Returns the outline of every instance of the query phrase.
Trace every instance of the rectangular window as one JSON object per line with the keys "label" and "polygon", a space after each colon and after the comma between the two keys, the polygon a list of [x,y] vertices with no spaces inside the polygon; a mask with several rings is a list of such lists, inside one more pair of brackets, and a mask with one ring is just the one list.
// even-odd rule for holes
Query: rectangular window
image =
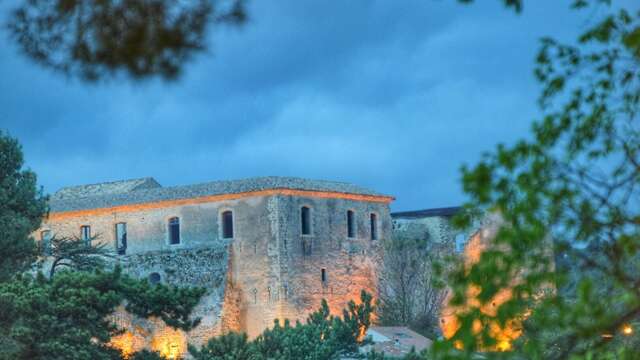
{"label": "rectangular window", "polygon": [[310,208],[305,206],[301,208],[301,231],[302,235],[310,235],[311,233],[310,218]]}
{"label": "rectangular window", "polygon": [[45,230],[41,232],[41,243],[43,251],[45,255],[50,255],[51,253],[51,231],[49,230]]}
{"label": "rectangular window", "polygon": [[116,239],[116,246],[118,254],[123,255],[126,253],[127,245],[127,228],[126,223],[117,223],[115,227]]}
{"label": "rectangular window", "polygon": [[355,225],[354,212],[350,210],[348,211],[347,212],[347,237],[352,238],[356,237],[355,236]]}
{"label": "rectangular window", "polygon": [[172,245],[180,244],[180,222],[179,218],[175,217],[170,219],[169,220],[169,225],[168,223],[169,231],[169,240],[171,245]]}
{"label": "rectangular window", "polygon": [[233,220],[233,215],[232,211],[226,211],[222,213],[223,236],[223,238],[229,239],[234,237]]}
{"label": "rectangular window", "polygon": [[91,240],[91,227],[87,225],[82,225],[80,231],[81,229],[81,240],[82,240],[86,242],[90,242]]}
{"label": "rectangular window", "polygon": [[326,283],[327,279],[326,275],[326,271],[323,267],[323,269],[321,269],[321,280],[323,284]]}
{"label": "rectangular window", "polygon": [[371,240],[377,240],[378,236],[377,232],[377,215],[372,213],[370,216],[370,230]]}

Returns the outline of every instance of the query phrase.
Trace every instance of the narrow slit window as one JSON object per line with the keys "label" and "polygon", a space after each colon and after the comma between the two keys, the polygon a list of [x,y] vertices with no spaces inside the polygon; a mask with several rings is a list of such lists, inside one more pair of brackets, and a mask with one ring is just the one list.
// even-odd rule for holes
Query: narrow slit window
{"label": "narrow slit window", "polygon": [[127,228],[126,223],[117,223],[115,227],[116,241],[116,246],[118,254],[123,255],[126,253],[127,245]]}
{"label": "narrow slit window", "polygon": [[301,229],[302,235],[309,235],[311,234],[310,213],[310,208],[305,206],[301,208]]}
{"label": "narrow slit window", "polygon": [[327,279],[326,274],[326,269],[322,268],[324,269],[321,269],[321,280],[323,284],[326,283]]}
{"label": "narrow slit window", "polygon": [[348,211],[347,212],[347,237],[352,238],[356,237],[355,236],[355,225],[354,212],[350,210]]}
{"label": "narrow slit window", "polygon": [[45,230],[41,232],[41,240],[42,248],[44,252],[45,255],[50,255],[51,251],[51,231],[49,230]]}
{"label": "narrow slit window", "polygon": [[82,240],[88,243],[89,242],[91,241],[91,227],[87,225],[83,225],[80,230],[81,234],[81,240]]}
{"label": "narrow slit window", "polygon": [[371,215],[370,213],[370,228],[371,240],[377,240],[378,238],[377,219],[377,215],[372,213]]}
{"label": "narrow slit window", "polygon": [[223,238],[229,239],[234,237],[233,220],[233,215],[232,211],[226,211],[222,213],[223,236]]}
{"label": "narrow slit window", "polygon": [[180,238],[180,219],[177,217],[173,217],[171,218],[170,218],[168,223],[169,235],[169,241],[171,245],[180,244],[181,239]]}

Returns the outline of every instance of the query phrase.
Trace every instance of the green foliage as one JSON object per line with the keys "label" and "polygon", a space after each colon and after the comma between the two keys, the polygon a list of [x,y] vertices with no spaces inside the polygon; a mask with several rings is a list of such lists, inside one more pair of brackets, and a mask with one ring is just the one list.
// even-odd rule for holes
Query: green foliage
{"label": "green foliage", "polygon": [[208,343],[199,350],[191,345],[189,347],[189,351],[195,360],[247,360],[251,359],[251,353],[246,334],[229,333],[212,339],[208,341]]}
{"label": "green foliage", "polygon": [[[470,213],[486,212],[498,214],[504,223],[493,240],[493,246],[482,254],[478,263],[468,267],[460,265],[449,276],[454,302],[463,304],[469,287],[479,287],[481,304],[471,306],[458,316],[461,326],[452,339],[434,344],[434,355],[440,358],[467,358],[477,350],[490,348],[498,341],[489,329],[492,323],[504,324],[509,319],[522,319],[524,334],[513,345],[515,351],[493,355],[498,358],[554,359],[633,359],[639,351],[637,329],[633,335],[626,336],[620,332],[625,324],[636,324],[640,318],[640,208],[640,129],[637,116],[640,99],[640,13],[603,6],[606,13],[580,36],[575,44],[567,45],[550,38],[543,39],[534,73],[543,87],[539,102],[544,116],[532,126],[532,140],[523,140],[511,146],[500,145],[473,168],[463,168],[463,187],[472,200],[466,206]],[[481,311],[499,292],[511,288],[512,298],[500,306],[494,316]],[[576,8],[609,1],[575,1]],[[473,216],[461,216],[456,221],[463,226],[468,225]],[[454,350],[456,344],[463,345],[463,351]]]}
{"label": "green foliage", "polygon": [[243,0],[225,2],[210,0],[180,1],[164,0],[25,0],[13,11],[8,27],[13,38],[28,57],[37,63],[51,69],[89,81],[94,81],[122,73],[134,79],[140,79],[158,76],[167,79],[174,79],[179,75],[184,65],[196,54],[206,49],[206,33],[212,24],[242,24],[246,19]]}
{"label": "green foliage", "polygon": [[35,174],[29,170],[23,170],[24,161],[21,147],[16,140],[0,131],[0,282],[7,280],[17,273],[27,269],[35,259],[36,251],[34,241],[30,236],[40,225],[42,219],[47,212],[46,198],[37,187]]}
{"label": "green foliage", "polygon": [[141,351],[134,353],[130,358],[130,360],[164,360],[167,359],[157,352],[154,352],[146,350],[141,350]]}
{"label": "green foliage", "polygon": [[254,340],[249,342],[244,334],[229,334],[209,340],[207,344],[200,349],[190,346],[188,351],[196,360],[204,360],[249,359],[256,360],[265,359],[290,360],[307,359],[312,360],[335,359],[344,354],[356,353],[366,330],[370,325],[370,317],[374,309],[371,295],[362,291],[359,305],[351,301],[340,317],[330,315],[327,303],[323,300],[320,309],[308,316],[305,324],[297,322],[293,327],[287,319],[282,326],[277,319],[273,328],[266,330]]}
{"label": "green foliage", "polygon": [[48,246],[48,249],[41,249],[40,253],[49,255],[45,259],[50,258],[52,262],[49,272],[49,277],[53,277],[58,269],[64,268],[82,271],[89,271],[102,268],[106,265],[105,258],[113,257],[106,247],[106,244],[96,242],[96,236],[89,241],[85,241],[76,237],[75,238],[59,237],[54,237],[50,239],[49,244],[39,244],[42,246]]}
{"label": "green foliage", "polygon": [[61,359],[120,359],[120,352],[107,346],[111,337],[120,332],[108,319],[118,305],[125,303],[128,311],[140,317],[159,316],[169,325],[187,330],[196,322],[188,321],[188,316],[203,293],[204,289],[176,289],[161,285],[150,285],[146,280],[140,281],[124,276],[117,267],[113,272],[84,272],[66,271],[60,272],[52,279],[47,279],[40,275],[35,278],[26,275],[10,282],[0,284],[0,333],[4,347],[0,351],[0,359]]}
{"label": "green foliage", "polygon": [[[189,315],[206,290],[197,288],[175,288],[162,285],[151,285],[145,280],[137,280],[123,275],[119,266],[109,273],[99,269],[105,264],[101,258],[108,255],[103,245],[94,246],[78,239],[52,239],[49,254],[53,261],[49,279],[38,273],[36,277],[22,273],[35,259],[38,250],[29,235],[39,227],[42,218],[46,213],[46,199],[36,188],[36,177],[32,172],[21,170],[23,164],[22,153],[17,141],[0,133],[0,359],[120,359],[122,354],[107,345],[112,337],[120,332],[109,319],[117,307],[124,304],[127,311],[141,317],[159,317],[171,327],[187,330],[198,324],[199,319],[191,320]],[[143,352],[136,354],[136,359],[159,359],[157,354]],[[71,271],[56,271],[57,268],[65,268]],[[98,268],[94,273],[87,271]]]}

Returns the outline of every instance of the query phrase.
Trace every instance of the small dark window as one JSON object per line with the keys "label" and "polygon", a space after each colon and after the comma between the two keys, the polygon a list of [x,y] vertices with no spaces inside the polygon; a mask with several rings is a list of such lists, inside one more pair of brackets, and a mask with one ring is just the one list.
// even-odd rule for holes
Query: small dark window
{"label": "small dark window", "polygon": [[178,217],[174,217],[169,219],[168,223],[169,233],[169,240],[171,245],[178,244],[180,243],[180,220]]}
{"label": "small dark window", "polygon": [[127,228],[126,223],[117,223],[115,226],[116,242],[116,246],[118,254],[123,255],[126,253],[127,245]]}
{"label": "small dark window", "polygon": [[355,225],[354,212],[350,210],[348,211],[347,212],[347,237],[352,238],[356,237],[355,236]]}
{"label": "small dark window", "polygon": [[81,229],[81,240],[85,241],[86,242],[90,242],[91,240],[91,227],[86,225],[82,225],[80,231]]}
{"label": "small dark window", "polygon": [[155,272],[149,275],[149,282],[152,284],[156,284],[160,283],[161,279],[161,277],[159,273]]}
{"label": "small dark window", "polygon": [[51,231],[49,230],[45,230],[41,232],[41,244],[45,255],[50,255],[51,251]]}
{"label": "small dark window", "polygon": [[234,237],[233,220],[233,215],[232,211],[226,211],[222,213],[223,236],[223,238],[229,239]]}
{"label": "small dark window", "polygon": [[310,208],[305,206],[301,208],[301,229],[302,235],[309,235],[311,234],[310,213]]}
{"label": "small dark window", "polygon": [[321,269],[321,279],[322,283],[326,283],[327,280],[326,275],[326,271],[323,267],[323,269]]}
{"label": "small dark window", "polygon": [[370,213],[370,230],[371,240],[377,240],[378,236],[377,221],[377,215],[372,213],[371,215]]}

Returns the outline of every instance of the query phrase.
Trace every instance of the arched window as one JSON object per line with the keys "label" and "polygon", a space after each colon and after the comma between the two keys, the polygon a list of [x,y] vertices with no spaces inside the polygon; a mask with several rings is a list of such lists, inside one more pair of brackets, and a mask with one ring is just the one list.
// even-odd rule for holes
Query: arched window
{"label": "arched window", "polygon": [[310,212],[310,208],[304,205],[301,209],[301,231],[302,235],[310,235],[311,233]]}
{"label": "arched window", "polygon": [[377,240],[378,238],[377,219],[377,215],[373,213],[371,214],[370,215],[370,232],[371,240]]}
{"label": "arched window", "polygon": [[180,219],[177,217],[173,217],[168,220],[169,239],[169,243],[172,245],[179,244],[180,242]]}
{"label": "arched window", "polygon": [[352,238],[356,237],[355,236],[355,224],[354,213],[352,210],[348,210],[347,213],[347,237]]}
{"label": "arched window", "polygon": [[233,220],[233,215],[232,211],[224,211],[222,214],[222,230],[223,238],[227,239],[232,238],[234,237]]}

